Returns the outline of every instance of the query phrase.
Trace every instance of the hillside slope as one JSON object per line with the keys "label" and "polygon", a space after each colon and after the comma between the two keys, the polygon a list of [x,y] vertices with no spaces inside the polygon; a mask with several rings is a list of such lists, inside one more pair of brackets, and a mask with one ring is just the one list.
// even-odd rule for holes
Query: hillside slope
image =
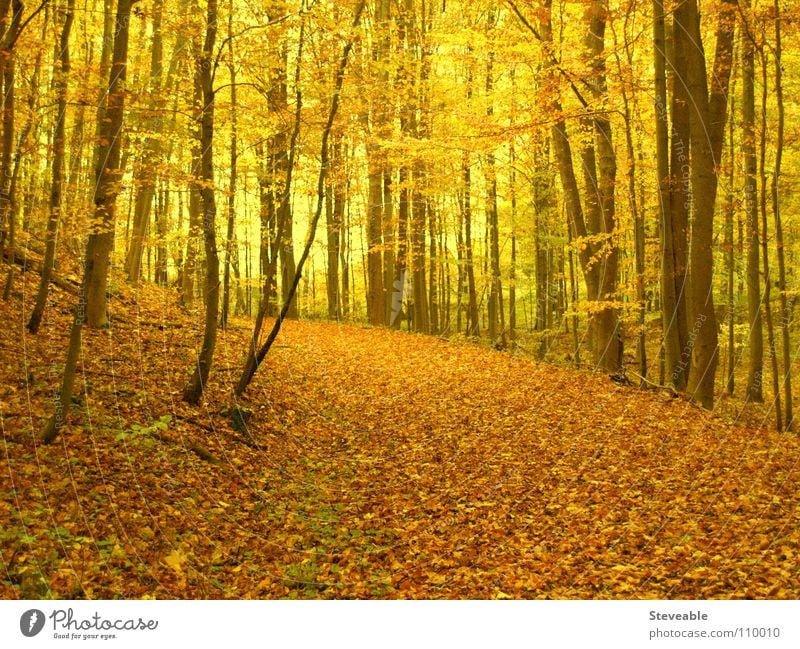
{"label": "hillside slope", "polygon": [[173,293],[148,287],[138,294],[120,282],[115,289],[112,329],[86,332],[80,401],[55,444],[45,448],[33,440],[49,412],[65,349],[71,297],[56,289],[46,324],[36,338],[24,331],[36,279],[29,276],[9,303],[0,303],[5,330],[0,346],[0,417],[5,467],[0,478],[3,574],[0,595],[5,598],[211,598],[342,597],[473,598],[701,598],[800,597],[797,461],[800,451],[797,437],[729,425],[683,401],[614,384],[606,377],[581,374],[469,345],[384,330],[323,323],[289,322],[240,406],[251,414],[245,430],[230,417],[230,386],[238,374],[251,323],[239,319],[220,339],[216,366],[203,408],[189,408],[179,399],[200,334],[202,319],[197,311],[178,309]]}

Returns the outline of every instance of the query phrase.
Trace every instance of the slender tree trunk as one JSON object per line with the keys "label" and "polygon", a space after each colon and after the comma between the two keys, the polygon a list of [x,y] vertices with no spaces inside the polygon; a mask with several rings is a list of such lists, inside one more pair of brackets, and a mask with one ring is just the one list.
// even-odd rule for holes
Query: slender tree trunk
{"label": "slender tree trunk", "polygon": [[[114,206],[118,190],[118,180],[124,111],[124,87],[126,75],[130,19],[132,0],[118,0],[113,51],[114,55],[109,77],[105,118],[101,126],[102,137],[99,141],[97,158],[100,162],[97,168],[97,181],[95,199],[95,220],[107,228],[109,223],[113,224]],[[54,413],[42,432],[43,443],[49,443],[53,441],[68,415],[72,400],[77,364],[80,355],[82,330],[89,303],[91,283],[98,276],[92,272],[97,262],[97,239],[95,234],[90,234],[87,241],[83,279],[73,319],[62,383]]]}
{"label": "slender tree trunk", "polygon": [[759,201],[762,236],[761,242],[764,278],[764,312],[768,344],[768,355],[772,372],[773,407],[775,412],[776,430],[780,433],[783,429],[780,382],[781,380],[776,349],[772,309],[771,294],[772,280],[768,250],[767,207],[767,176],[766,159],[767,137],[767,94],[768,90],[767,57],[763,47],[760,53],[762,77],[761,112],[761,123],[759,148],[760,154],[759,166],[760,184],[760,194]]}
{"label": "slender tree trunk", "polygon": [[228,36],[228,42],[230,89],[231,134],[230,139],[230,162],[227,213],[226,251],[224,271],[222,308],[220,322],[222,329],[227,328],[230,309],[230,283],[231,267],[234,247],[238,245],[235,240],[235,212],[237,184],[237,164],[238,160],[237,141],[237,99],[236,70],[233,46],[234,39],[233,30],[233,21],[234,5],[232,0],[229,7]]}
{"label": "slender tree trunk", "polygon": [[[619,252],[617,243],[615,193],[617,167],[610,120],[604,113],[598,113],[593,119],[594,140],[597,153],[597,202],[600,209],[598,230],[606,235],[604,259],[599,267],[598,292],[597,298],[604,305],[596,317],[595,343],[596,364],[608,370],[621,371],[623,347],[618,318],[618,307],[608,304],[616,301]],[[605,68],[602,57],[608,10],[603,0],[598,0],[593,6],[589,8],[587,18],[589,29],[586,39],[586,46],[594,60],[594,77],[591,85],[595,101],[599,104],[607,99]]]}
{"label": "slender tree trunk", "polygon": [[[511,208],[511,264],[509,274],[509,315],[508,319],[509,339],[512,341],[516,340],[517,316],[516,284],[517,280],[517,237],[516,233],[517,211],[516,182],[516,152],[513,137],[509,144],[510,173],[509,184],[509,188]],[[512,85],[514,79],[512,72]],[[512,126],[514,122],[512,115]]]}
{"label": "slender tree trunk", "polygon": [[[271,138],[272,180],[274,188],[282,186],[278,179],[286,179],[285,189],[276,208],[279,236],[276,240],[277,256],[280,262],[281,294],[282,303],[286,303],[289,298],[290,286],[297,267],[294,253],[293,218],[291,195],[294,158],[292,149],[293,145],[290,141],[288,147],[286,133],[282,131]],[[283,111],[288,111],[288,86],[287,82],[288,56],[287,46],[283,46],[280,56],[280,61],[273,75],[273,89],[271,93],[272,103]],[[288,318],[295,320],[298,316],[297,303],[289,302],[286,313]],[[298,74],[295,74],[295,95],[300,92]],[[276,3],[276,12],[280,5]]]}
{"label": "slender tree trunk", "polygon": [[[126,262],[126,269],[129,280],[135,284],[140,281],[142,253],[149,226],[150,216],[156,188],[156,168],[160,161],[162,146],[161,133],[157,133],[160,123],[160,117],[151,117],[145,120],[145,129],[148,133],[135,174],[134,185],[136,189],[133,224]],[[163,61],[163,52],[161,31],[163,3],[157,2],[153,4],[152,25],[153,32],[149,80],[151,93],[154,100],[150,108],[158,115],[164,103],[161,97],[161,77]]]}
{"label": "slender tree trunk", "polygon": [[211,370],[216,343],[219,306],[219,290],[220,286],[219,265],[216,236],[216,216],[217,210],[214,183],[214,156],[213,145],[215,105],[215,91],[213,87],[213,60],[217,29],[217,0],[207,0],[207,17],[204,47],[196,61],[196,73],[199,77],[202,90],[202,108],[200,116],[201,184],[200,193],[202,204],[202,228],[206,259],[205,278],[205,292],[206,304],[203,340],[192,375],[183,392],[183,399],[190,404],[197,404],[201,398]]}
{"label": "slender tree trunk", "polygon": [[[751,35],[745,34],[742,47],[742,133],[745,175],[744,180],[746,229],[747,237],[746,279],[747,292],[749,335],[749,365],[746,389],[746,397],[753,402],[763,402],[763,333],[761,311],[760,271],[759,252],[760,248],[759,231],[755,116],[754,46]],[[749,8],[749,0],[744,5]]]}
{"label": "slender tree trunk", "polygon": [[[489,247],[490,269],[488,305],[488,331],[490,343],[504,348],[506,344],[505,339],[505,331],[498,329],[501,312],[502,285],[500,270],[500,259],[497,186],[497,178],[495,166],[495,154],[490,152],[486,159],[486,179],[488,188],[487,209],[489,236]],[[486,75],[487,117],[490,121],[494,113],[492,98],[494,84],[493,75],[493,52],[489,52]],[[490,23],[494,20],[493,13],[490,13]]]}
{"label": "slender tree trunk", "polygon": [[[264,321],[269,309],[272,283],[275,276],[278,253],[278,249],[273,247],[267,269],[264,273],[264,283],[261,300],[257,314],[245,365],[236,390],[241,389],[240,395],[254,375],[260,362],[258,345]],[[305,23],[301,22],[295,71],[295,109],[294,124],[289,147],[287,169],[281,203],[288,202],[290,197],[297,141],[300,131],[303,102],[302,92],[300,84],[300,75],[303,55]],[[283,231],[286,224],[285,220],[278,219],[277,230],[273,238],[274,243],[283,241]],[[291,307],[291,299],[285,299],[278,318],[288,317]],[[326,150],[324,155],[326,162],[331,154]],[[268,206],[268,211],[274,214],[276,210]],[[263,250],[263,219],[262,215],[262,252]],[[294,292],[290,296],[287,292],[286,298],[293,298]],[[282,209],[278,208],[277,212],[281,213]]]}
{"label": "slender tree trunk", "polygon": [[413,307],[413,325],[414,331],[429,333],[429,325],[428,302],[426,275],[426,252],[425,247],[427,212],[427,179],[422,160],[417,160],[414,165],[412,199],[411,224],[411,260],[414,302]]}
{"label": "slender tree trunk", "polygon": [[161,187],[157,191],[155,196],[156,202],[154,213],[154,224],[156,235],[156,258],[154,278],[154,282],[159,286],[166,287],[168,283],[168,253],[166,240],[168,227],[170,192],[165,180],[161,179],[160,183]]}
{"label": "slender tree trunk", "polygon": [[[22,29],[22,17],[24,6],[21,0],[11,0],[11,20],[9,26],[0,33],[0,78],[2,78],[2,135],[0,139],[0,249],[4,248],[11,226],[9,222],[13,212],[11,203],[12,153],[14,146],[15,120],[15,60],[14,45]],[[4,22],[7,18],[8,4],[3,2],[0,17]]]}
{"label": "slender tree trunk", "polygon": [[333,173],[329,176],[328,193],[326,211],[327,251],[327,270],[326,281],[328,305],[328,317],[333,320],[339,320],[342,315],[342,310],[339,280],[339,262],[341,254],[342,228],[344,205],[344,176],[342,133],[333,133],[332,137],[331,152],[331,165]]}
{"label": "slender tree trunk", "polygon": [[[534,330],[542,333],[542,341],[545,346],[549,302],[548,269],[548,242],[547,222],[553,208],[552,201],[553,195],[547,177],[549,173],[548,165],[549,149],[546,138],[537,149],[538,155],[535,159],[539,168],[534,176],[532,184],[533,195],[534,239],[533,260],[534,258],[536,295],[534,322]],[[567,227],[568,232],[571,236],[571,228]]]}
{"label": "slender tree trunk", "polygon": [[348,198],[349,194],[349,184],[346,184],[343,192],[342,213],[342,222],[340,248],[341,288],[341,312],[343,319],[351,313],[350,304],[350,288],[351,284],[350,279],[351,268],[350,259],[350,232],[351,222]]}
{"label": "slender tree trunk", "polygon": [[784,143],[785,121],[785,112],[783,88],[781,6],[779,0],[774,1],[774,18],[775,40],[773,52],[775,61],[775,90],[778,118],[775,142],[775,160],[771,183],[772,207],[775,225],[775,232],[779,277],[782,341],[782,350],[784,370],[783,383],[785,398],[785,430],[793,431],[793,402],[791,380],[792,359],[790,331],[790,324],[792,317],[792,308],[787,297],[786,269],[780,195],[780,184]]}
{"label": "slender tree trunk", "polygon": [[[672,125],[670,144],[670,181],[669,222],[664,232],[671,234],[671,245],[674,288],[671,292],[675,301],[674,311],[670,314],[670,327],[676,327],[678,356],[673,356],[673,341],[669,341],[665,351],[666,372],[668,379],[675,389],[681,391],[686,388],[691,365],[691,346],[689,339],[687,309],[687,297],[689,289],[689,279],[687,262],[689,213],[692,198],[691,191],[689,91],[688,50],[691,46],[687,33],[688,28],[686,14],[689,6],[684,2],[677,6],[673,15],[672,39],[669,45],[669,67],[672,71],[671,82],[672,89],[671,108]],[[665,305],[671,297],[665,292]]]}
{"label": "slender tree trunk", "polygon": [[[8,229],[0,231],[0,252],[7,242],[10,249],[10,262],[3,297],[4,301],[9,301],[14,269],[16,237],[16,225],[13,190],[14,186],[12,160],[11,152],[13,148],[14,131],[13,116],[14,112],[15,74],[15,63],[13,59],[7,63],[4,73],[5,78],[4,89],[0,89],[0,93],[4,93],[6,106],[3,112],[3,126],[4,126],[2,151],[0,155],[2,162],[2,175],[0,193],[0,228],[4,223]],[[6,118],[10,113],[11,119]]]}
{"label": "slender tree trunk", "polygon": [[382,254],[383,244],[382,238],[383,210],[383,168],[377,160],[378,154],[374,151],[375,147],[371,147],[369,152],[368,197],[369,195],[367,226],[367,280],[368,284],[367,297],[367,312],[369,324],[380,325],[384,323],[385,319]]}
{"label": "slender tree trunk", "polygon": [[[589,300],[597,303],[590,318],[590,329],[595,365],[606,371],[619,372],[622,359],[622,340],[619,332],[617,307],[613,305],[616,295],[618,248],[614,240],[616,225],[614,194],[616,167],[610,120],[600,112],[581,120],[587,131],[581,153],[587,193],[584,212],[574,170],[570,143],[560,101],[556,100],[552,108],[559,116],[552,128],[552,139],[572,235],[579,244],[579,259],[583,272]],[[586,51],[593,61],[593,81],[591,85],[594,101],[601,102],[605,95],[605,71],[602,57],[607,11],[602,1],[598,0],[588,5],[585,18],[588,30],[584,43]],[[546,41],[553,41],[548,10],[544,32]]]}
{"label": "slender tree trunk", "polygon": [[[317,226],[324,207],[326,175],[328,171],[330,150],[329,140],[338,109],[347,64],[354,40],[348,40],[338,64],[333,95],[327,121],[323,129],[321,151],[320,168],[318,176],[316,209],[310,222],[304,249],[298,262],[296,271],[289,289],[288,299],[284,300],[284,304],[266,341],[260,349],[249,354],[241,377],[235,388],[235,394],[240,397],[246,389],[274,342],[286,317],[298,286],[304,265],[314,241]],[[356,9],[353,24],[354,29],[358,26],[366,1],[361,0]]]}
{"label": "slender tree trunk", "polygon": [[[195,295],[195,284],[199,263],[199,239],[202,227],[200,185],[198,181],[201,171],[201,133],[200,120],[202,112],[203,92],[199,75],[195,73],[193,77],[193,118],[190,126],[191,142],[191,168],[190,172],[188,209],[189,215],[189,226],[181,285],[181,299],[184,305],[192,305]],[[200,48],[196,42],[192,45],[195,50]]]}
{"label": "slender tree trunk", "polygon": [[391,302],[391,314],[389,323],[391,327],[399,329],[403,319],[408,317],[404,310],[404,300],[406,292],[407,278],[408,248],[408,233],[410,213],[410,193],[408,186],[409,170],[405,165],[401,165],[398,171],[399,185],[398,220],[397,252]]}
{"label": "slender tree trunk", "polygon": [[[636,103],[635,93],[631,99],[627,86],[623,84],[621,91],[623,107],[627,161],[626,175],[627,179],[629,206],[633,223],[633,230],[636,295],[638,316],[637,353],[639,363],[640,387],[645,388],[648,367],[645,342],[646,336],[645,319],[646,307],[645,284],[645,231],[644,214],[640,207],[639,197],[637,195],[637,170],[632,121]],[[626,33],[624,46],[628,66],[632,69],[635,57]],[[624,74],[619,53],[620,45],[614,31],[614,42],[618,74],[622,78]],[[656,64],[661,65],[662,61],[657,59]],[[659,124],[658,129],[664,128]]]}
{"label": "slender tree trunk", "polygon": [[458,217],[456,237],[457,275],[456,314],[456,333],[460,334],[462,330],[462,313],[464,310],[463,300],[466,290],[465,256],[464,247],[464,224],[463,220],[464,212],[464,200],[463,191],[458,192]]}
{"label": "slender tree trunk", "polygon": [[429,261],[428,294],[429,333],[436,335],[440,334],[439,313],[439,288],[437,284],[437,279],[438,271],[437,266],[439,262],[437,251],[437,212],[432,201],[429,197],[426,207],[428,216],[429,232]]}
{"label": "slender tree trunk", "polygon": [[572,243],[571,229],[568,228],[568,243],[570,244],[569,259],[569,275],[570,287],[571,309],[574,314],[572,319],[573,321],[572,331],[573,335],[573,361],[576,368],[580,367],[581,362],[580,349],[581,349],[578,323],[579,323],[578,317],[576,309],[578,300],[578,287],[575,269],[575,254],[573,250]]}
{"label": "slender tree trunk", "polygon": [[474,262],[472,238],[472,219],[471,198],[472,190],[470,156],[465,150],[462,156],[462,166],[464,189],[463,208],[464,242],[468,299],[466,325],[466,335],[470,337],[480,337],[480,329],[474,269]]}
{"label": "slender tree trunk", "polygon": [[[728,346],[726,391],[730,396],[734,395],[736,358],[735,351],[735,338],[734,334],[735,316],[734,287],[735,265],[733,230],[734,213],[736,208],[734,192],[735,180],[734,119],[730,119],[729,124],[728,182],[728,193],[725,211],[725,252],[727,268],[728,334]],[[731,102],[731,115],[735,114],[734,109],[734,100],[732,95]]]}
{"label": "slender tree trunk", "polygon": [[[86,248],[86,271],[88,275],[85,310],[87,325],[97,328],[108,326],[107,299],[107,285],[114,239],[115,219],[115,201],[119,190],[118,183],[123,170],[121,163],[122,129],[129,34],[130,8],[138,0],[118,0],[117,17],[113,30],[113,55],[110,61],[110,73],[106,104],[98,109],[100,137],[100,143],[95,150],[97,186],[94,199],[96,217],[93,221]],[[100,190],[101,183],[105,188]]]}
{"label": "slender tree trunk", "polygon": [[53,134],[53,152],[52,175],[48,218],[45,235],[45,252],[43,261],[42,272],[33,310],[28,323],[28,328],[31,333],[37,334],[46,306],[51,275],[55,260],[56,241],[60,220],[62,199],[65,151],[65,129],[68,95],[68,82],[70,71],[69,39],[74,17],[74,0],[68,0],[60,38],[59,59],[54,65],[53,74],[55,81],[57,100],[57,111]]}
{"label": "slender tree trunk", "polygon": [[378,141],[391,138],[390,100],[386,92],[389,82],[387,63],[390,46],[390,22],[391,3],[387,0],[376,0],[374,32],[371,56],[374,67],[372,74],[376,95],[363,119],[367,128],[368,187],[367,224],[367,315],[369,324],[378,325],[388,323],[392,290],[390,285],[392,277],[390,236],[391,230],[391,206],[386,204],[386,181],[388,170],[388,157]]}

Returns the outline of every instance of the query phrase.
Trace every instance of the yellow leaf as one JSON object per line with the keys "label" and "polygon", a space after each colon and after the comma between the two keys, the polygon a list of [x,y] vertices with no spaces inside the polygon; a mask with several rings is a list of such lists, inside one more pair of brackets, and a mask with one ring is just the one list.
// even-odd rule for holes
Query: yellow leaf
{"label": "yellow leaf", "polygon": [[186,556],[180,549],[176,549],[164,558],[165,563],[179,575],[183,575],[183,565],[186,560]]}

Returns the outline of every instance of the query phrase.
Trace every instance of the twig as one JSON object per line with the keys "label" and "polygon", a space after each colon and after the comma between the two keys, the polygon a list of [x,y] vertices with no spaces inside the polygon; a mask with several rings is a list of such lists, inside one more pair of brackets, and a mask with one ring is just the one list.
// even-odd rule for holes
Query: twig
{"label": "twig", "polygon": [[670,393],[674,397],[680,396],[673,386],[669,385],[662,385],[649,380],[644,377],[633,371],[628,371],[628,373],[639,379],[639,380],[656,389],[664,390]]}
{"label": "twig", "polygon": [[160,431],[155,430],[150,432],[151,435],[157,439],[178,446],[180,446],[189,450],[194,453],[203,460],[213,464],[219,464],[220,462],[216,457],[203,447],[193,444],[184,444]]}

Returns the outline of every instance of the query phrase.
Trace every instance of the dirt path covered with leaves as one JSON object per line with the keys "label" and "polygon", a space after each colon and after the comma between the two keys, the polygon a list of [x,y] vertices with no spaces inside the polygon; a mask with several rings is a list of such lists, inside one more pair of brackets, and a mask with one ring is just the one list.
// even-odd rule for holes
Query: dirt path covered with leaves
{"label": "dirt path covered with leaves", "polygon": [[[23,332],[31,282],[0,313],[10,326],[1,343],[0,413],[2,417],[4,465],[1,477],[2,597],[185,598],[727,598],[800,596],[798,464],[800,445],[796,436],[733,426],[680,400],[617,385],[604,376],[593,377],[474,346],[384,330],[306,322],[289,322],[240,406],[252,412],[246,431],[230,417],[230,386],[238,375],[250,323],[239,319],[222,337],[205,407],[193,410],[179,400],[199,338],[202,317],[176,308],[172,294],[152,289],[138,297],[124,285],[115,296],[113,328],[86,334],[81,402],[53,446],[40,446],[32,440],[50,411],[58,364],[62,362],[70,298],[59,294],[47,324],[36,338]],[[202,447],[218,460],[207,462],[191,449]]]}

